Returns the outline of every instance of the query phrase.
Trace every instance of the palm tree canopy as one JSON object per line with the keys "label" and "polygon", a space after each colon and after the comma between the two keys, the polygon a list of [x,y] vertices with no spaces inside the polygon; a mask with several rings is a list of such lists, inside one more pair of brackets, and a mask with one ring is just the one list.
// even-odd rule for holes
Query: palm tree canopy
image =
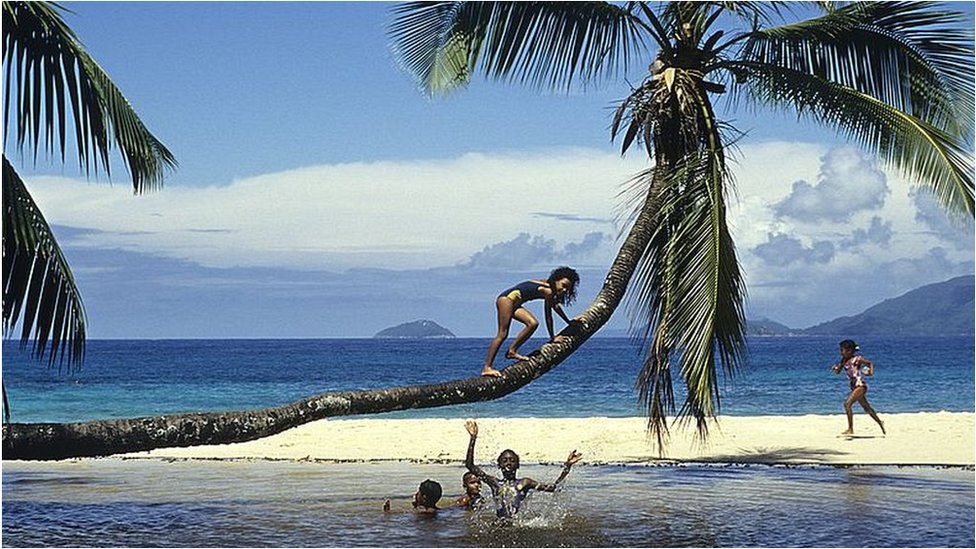
{"label": "palm tree canopy", "polygon": [[3,7],[4,133],[3,178],[3,331],[6,336],[18,322],[22,322],[21,343],[32,342],[35,356],[42,357],[50,343],[50,361],[66,359],[69,365],[84,358],[85,311],[70,269],[49,226],[6,154],[7,132],[13,128],[17,150],[32,149],[34,162],[42,149],[49,155],[57,151],[64,163],[71,131],[79,165],[86,174],[104,172],[111,176],[111,151],[116,146],[132,179],[135,194],[161,187],[165,171],[177,167],[173,154],[149,132],[122,93],[86,51],[60,15],[67,10],[51,2],[4,2]]}
{"label": "palm tree canopy", "polygon": [[[790,112],[839,131],[921,186],[930,189],[951,214],[973,217],[974,50],[972,29],[963,16],[940,4],[911,2],[810,3],[801,8],[818,12],[805,20],[793,4],[758,2],[667,2],[651,7],[648,3],[472,2],[416,2],[397,6],[390,33],[393,54],[426,94],[445,93],[466,85],[474,72],[558,91],[608,81],[636,63],[649,65],[645,78],[620,103],[611,123],[611,137],[621,139],[622,152],[641,143],[654,166],[633,179],[629,208],[653,208],[657,220],[628,295],[634,329],[647,339],[647,355],[637,386],[662,445],[667,432],[666,411],[674,412],[671,366],[676,362],[689,394],[678,415],[696,419],[701,434],[718,408],[717,363],[730,375],[736,370],[744,345],[744,285],[726,221],[726,197],[733,183],[726,157],[733,152],[737,131],[715,115],[712,99],[724,93],[732,110],[741,105]],[[636,212],[624,212],[624,219],[635,219]]]}
{"label": "palm tree canopy", "polygon": [[[130,104],[104,71],[85,50],[61,16],[63,9],[59,5],[40,2],[3,2],[3,58],[5,81],[4,128],[15,128],[18,149],[30,143],[35,159],[42,148],[48,151],[58,150],[63,162],[66,153],[69,112],[80,166],[88,173],[102,170],[111,174],[110,153],[113,145],[118,147],[133,181],[134,191],[140,193],[161,186],[165,170],[176,167],[176,160],[170,151],[148,131]],[[13,126],[7,122],[12,109],[16,122]]]}

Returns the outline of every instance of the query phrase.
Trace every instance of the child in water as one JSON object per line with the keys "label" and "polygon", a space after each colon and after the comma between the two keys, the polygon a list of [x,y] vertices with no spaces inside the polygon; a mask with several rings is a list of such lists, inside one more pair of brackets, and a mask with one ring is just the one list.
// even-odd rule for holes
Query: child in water
{"label": "child in water", "polygon": [[474,463],[474,453],[478,429],[476,422],[472,420],[468,420],[465,425],[470,437],[465,463],[468,470],[489,485],[498,506],[496,513],[499,518],[511,518],[517,513],[522,502],[532,489],[553,493],[569,473],[572,466],[580,460],[582,455],[575,450],[571,451],[558,478],[553,484],[540,483],[530,478],[517,478],[516,474],[519,466],[519,457],[514,451],[506,449],[500,454],[497,461],[498,466],[502,473],[502,479],[487,474]]}
{"label": "child in water", "polygon": [[[438,510],[437,503],[440,499],[442,495],[442,487],[438,482],[428,479],[420,484],[412,502],[413,512],[420,514],[435,514]],[[384,503],[383,508],[384,512],[391,512],[391,502],[388,498]]]}
{"label": "child in water", "polygon": [[[848,339],[840,342],[841,361],[833,365],[832,369],[835,375],[844,369],[850,384],[850,392],[844,404],[845,413],[847,417],[848,429],[841,435],[853,435],[853,403],[858,402],[862,407],[878,424],[883,434],[886,434],[884,424],[866,399],[867,385],[863,378],[865,376],[873,376],[874,370],[873,362],[855,353],[860,349],[853,340]],[[868,367],[866,374],[861,370],[864,366]]]}
{"label": "child in water", "polygon": [[462,486],[465,492],[456,500],[455,505],[470,510],[476,509],[482,503],[483,499],[480,492],[481,488],[481,480],[476,474],[469,471],[464,473],[462,477]]}
{"label": "child in water", "polygon": [[561,306],[570,304],[575,299],[579,276],[575,270],[564,266],[554,269],[546,280],[535,279],[523,282],[504,291],[496,299],[498,330],[490,345],[481,375],[486,376],[501,376],[500,371],[493,368],[493,363],[501,345],[507,339],[512,319],[517,320],[525,325],[506,352],[506,358],[521,361],[529,360],[526,356],[519,354],[518,349],[534,332],[540,323],[523,305],[528,301],[543,299],[545,304],[545,322],[552,343],[562,341],[563,337],[554,335],[552,315],[553,309],[568,324],[572,323],[563,311]]}

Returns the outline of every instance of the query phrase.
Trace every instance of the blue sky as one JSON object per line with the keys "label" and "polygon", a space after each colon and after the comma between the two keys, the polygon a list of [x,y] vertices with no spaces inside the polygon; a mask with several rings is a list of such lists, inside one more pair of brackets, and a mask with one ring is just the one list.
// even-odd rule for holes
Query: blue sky
{"label": "blue sky", "polygon": [[[68,22],[151,128],[181,162],[161,192],[135,198],[118,162],[110,185],[105,177],[87,180],[75,165],[39,160],[37,167],[8,150],[61,241],[84,295],[92,337],[363,337],[400,322],[429,317],[460,335],[487,336],[494,330],[493,298],[503,288],[564,263],[578,266],[583,276],[579,308],[595,295],[619,242],[614,216],[621,184],[647,164],[638,153],[621,158],[608,133],[611,106],[628,92],[624,79],[562,95],[476,78],[469,88],[446,98],[426,99],[392,61],[385,34],[390,3],[123,3],[69,2]],[[949,224],[928,196],[827,131],[785,115],[720,111],[744,131],[736,172],[738,197],[729,214],[749,289],[748,314],[803,327],[851,313],[916,287],[973,272],[973,223]],[[624,310],[614,316],[612,327],[626,327]],[[644,70],[639,62],[628,79],[638,83]]]}

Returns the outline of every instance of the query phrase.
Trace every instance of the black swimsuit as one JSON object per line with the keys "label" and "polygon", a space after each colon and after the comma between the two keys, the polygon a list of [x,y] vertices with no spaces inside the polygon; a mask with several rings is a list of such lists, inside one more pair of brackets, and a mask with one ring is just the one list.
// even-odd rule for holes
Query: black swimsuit
{"label": "black swimsuit", "polygon": [[506,297],[510,299],[518,305],[530,301],[540,299],[544,299],[544,294],[540,291],[540,287],[548,286],[548,284],[542,284],[532,281],[526,281],[517,285],[502,292],[498,297]]}

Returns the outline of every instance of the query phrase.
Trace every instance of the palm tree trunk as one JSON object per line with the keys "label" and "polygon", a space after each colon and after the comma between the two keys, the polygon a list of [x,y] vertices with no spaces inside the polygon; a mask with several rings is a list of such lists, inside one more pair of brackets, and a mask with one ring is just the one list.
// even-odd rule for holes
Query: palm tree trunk
{"label": "palm tree trunk", "polygon": [[562,362],[608,321],[623,297],[631,277],[652,234],[657,212],[653,188],[609,271],[602,288],[594,300],[580,316],[580,322],[568,326],[562,333],[568,339],[560,343],[547,343],[528,360],[503,369],[501,377],[474,377],[437,384],[419,385],[382,389],[325,393],[283,406],[256,410],[215,413],[203,413],[70,423],[7,424],[3,426],[3,459],[43,460],[98,456],[150,450],[157,448],[235,443],[263,438],[309,422],[329,417],[379,413],[398,410],[435,407],[496,399],[513,392],[538,378]]}

